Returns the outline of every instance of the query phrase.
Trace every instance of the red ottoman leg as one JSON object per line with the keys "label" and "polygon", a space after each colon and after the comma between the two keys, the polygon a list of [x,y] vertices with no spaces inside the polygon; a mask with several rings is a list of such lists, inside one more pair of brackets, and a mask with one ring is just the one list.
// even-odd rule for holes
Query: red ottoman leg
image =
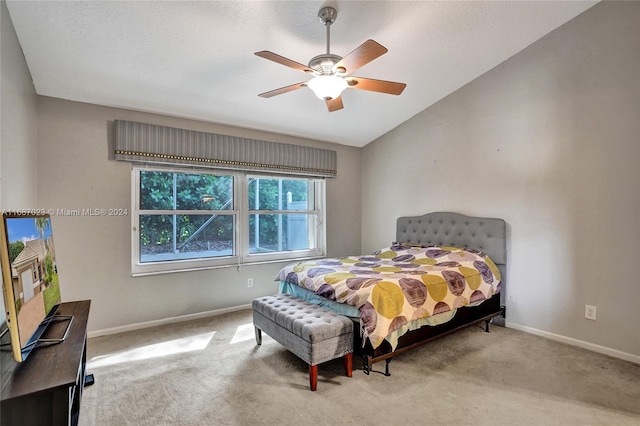
{"label": "red ottoman leg", "polygon": [[310,365],[309,367],[310,381],[310,387],[311,391],[316,391],[317,387],[317,380],[318,366],[316,365]]}
{"label": "red ottoman leg", "polygon": [[345,370],[347,377],[352,377],[352,366],[353,354],[351,353],[347,353],[349,354],[344,355],[343,359]]}

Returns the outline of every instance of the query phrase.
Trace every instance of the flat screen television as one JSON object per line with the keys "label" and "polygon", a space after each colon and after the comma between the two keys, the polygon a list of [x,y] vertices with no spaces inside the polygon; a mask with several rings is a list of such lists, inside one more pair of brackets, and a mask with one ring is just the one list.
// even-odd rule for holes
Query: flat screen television
{"label": "flat screen television", "polygon": [[[0,263],[2,270],[2,286],[6,317],[3,333],[3,337],[10,336],[10,341],[3,344],[11,346],[14,359],[18,362],[24,361],[34,348],[42,344],[58,343],[64,340],[71,324],[72,318],[57,316],[56,312],[61,300],[51,220],[50,215],[4,214],[0,226]],[[44,339],[43,335],[48,325],[58,320],[65,320],[69,323],[63,335],[54,339]]]}

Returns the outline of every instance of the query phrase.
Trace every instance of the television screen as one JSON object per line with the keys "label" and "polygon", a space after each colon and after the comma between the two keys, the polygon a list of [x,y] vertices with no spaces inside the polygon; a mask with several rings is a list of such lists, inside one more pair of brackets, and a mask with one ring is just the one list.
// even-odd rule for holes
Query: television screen
{"label": "television screen", "polygon": [[24,361],[41,337],[61,300],[50,215],[24,215],[4,214],[0,230],[0,262],[2,269],[2,284],[7,325],[14,358],[18,362]]}

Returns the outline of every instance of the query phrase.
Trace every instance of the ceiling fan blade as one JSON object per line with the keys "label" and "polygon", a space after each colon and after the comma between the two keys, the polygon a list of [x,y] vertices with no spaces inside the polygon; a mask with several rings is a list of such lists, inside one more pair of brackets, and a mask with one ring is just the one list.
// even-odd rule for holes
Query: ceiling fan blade
{"label": "ceiling fan blade", "polygon": [[400,95],[406,87],[406,83],[401,83],[388,81],[357,77],[350,77],[346,79],[350,88],[378,92],[395,95]]}
{"label": "ceiling fan blade", "polygon": [[306,82],[300,82],[302,83],[298,83],[291,85],[287,86],[257,95],[264,98],[268,98],[285,93],[302,88],[302,87],[306,87]]}
{"label": "ceiling fan blade", "polygon": [[305,65],[302,64],[284,57],[269,51],[261,51],[259,52],[255,52],[255,55],[267,59],[294,69],[300,71],[313,74],[314,70]]}
{"label": "ceiling fan blade", "polygon": [[369,39],[346,56],[337,63],[335,65],[333,69],[344,74],[349,74],[353,72],[387,52],[389,50],[373,40]]}
{"label": "ceiling fan blade", "polygon": [[327,106],[329,112],[333,112],[344,108],[342,100],[340,96],[336,98],[326,101]]}

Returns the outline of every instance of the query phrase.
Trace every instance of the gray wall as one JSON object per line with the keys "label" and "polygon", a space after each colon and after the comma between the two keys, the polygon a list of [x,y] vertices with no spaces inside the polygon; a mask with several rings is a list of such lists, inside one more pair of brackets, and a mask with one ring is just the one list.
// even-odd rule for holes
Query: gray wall
{"label": "gray wall", "polygon": [[[640,3],[607,2],[598,4],[513,57],[364,148],[362,162],[362,250],[368,252],[387,244],[394,239],[395,217],[435,211],[455,211],[471,215],[503,217],[509,225],[509,262],[507,292],[516,299],[508,304],[508,324],[524,329],[558,335],[640,356],[640,294],[637,273],[640,244]],[[584,304],[597,305],[597,322],[584,319]]]}
{"label": "gray wall", "polygon": [[[360,189],[360,149],[324,143],[304,139],[114,108],[104,107],[39,96],[38,112],[39,144],[38,204],[47,208],[62,209],[105,208],[131,208],[131,164],[113,160],[112,120],[121,119],[293,144],[306,145],[337,150],[338,178],[327,180],[327,241],[329,254],[335,257],[360,251],[360,227],[353,227],[352,218],[361,216],[359,193]],[[277,293],[277,283],[273,280],[283,263],[244,266],[238,271],[234,267],[131,278],[130,273],[131,217],[84,217],[54,216],[51,221],[55,237],[62,296],[64,300],[93,299],[89,330],[94,331],[248,304],[256,296]],[[247,278],[254,278],[254,288],[247,288]]]}
{"label": "gray wall", "polygon": [[[1,76],[0,93],[0,209],[20,208],[36,205],[37,195],[37,169],[37,96],[5,3],[3,0],[0,4],[0,72]],[[4,299],[0,297],[0,312],[4,312]],[[0,324],[5,324],[5,315],[0,313]]]}
{"label": "gray wall", "polygon": [[38,155],[37,150],[37,96],[20,46],[7,9],[6,3],[2,1],[0,5],[1,25],[1,72],[0,153],[0,206],[5,209],[34,206],[37,199],[37,172],[36,167]]}

